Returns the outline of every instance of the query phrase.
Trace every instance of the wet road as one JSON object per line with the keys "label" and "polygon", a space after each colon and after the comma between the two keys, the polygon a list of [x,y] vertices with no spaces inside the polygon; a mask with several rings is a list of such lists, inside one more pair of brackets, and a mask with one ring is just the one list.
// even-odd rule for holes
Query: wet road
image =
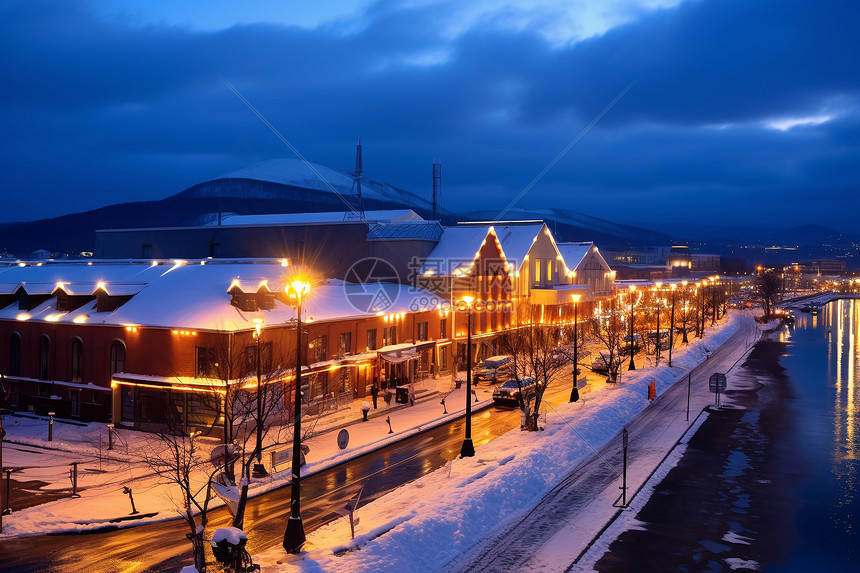
{"label": "wet road", "polygon": [[[165,522],[106,532],[73,535],[41,536],[5,539],[0,548],[0,571],[30,572],[82,570],[105,573],[151,571],[176,571],[191,562],[190,543],[185,540],[186,526],[182,520]],[[302,515],[307,533],[338,517],[332,510],[341,506],[363,485],[361,506],[404,483],[431,472],[459,455],[464,433],[464,420],[460,419],[302,480]],[[249,551],[253,554],[281,543],[289,509],[289,488],[281,488],[250,500],[246,513],[245,530],[249,532]],[[476,447],[520,425],[519,410],[492,407],[472,415],[473,439]],[[230,517],[225,508],[211,511],[207,530],[229,525]]]}

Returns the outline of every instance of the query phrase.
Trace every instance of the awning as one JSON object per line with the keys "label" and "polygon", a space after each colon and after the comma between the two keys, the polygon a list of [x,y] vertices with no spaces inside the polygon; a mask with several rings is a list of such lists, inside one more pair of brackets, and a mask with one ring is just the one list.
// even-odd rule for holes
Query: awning
{"label": "awning", "polygon": [[389,349],[383,348],[378,353],[379,358],[389,363],[396,364],[404,362],[408,360],[419,358],[419,353],[434,347],[437,341],[423,341],[413,344],[400,344],[393,348]]}
{"label": "awning", "polygon": [[412,348],[402,349],[386,352],[381,352],[378,354],[380,359],[393,364],[401,363],[413,359],[418,358],[418,355],[414,347]]}

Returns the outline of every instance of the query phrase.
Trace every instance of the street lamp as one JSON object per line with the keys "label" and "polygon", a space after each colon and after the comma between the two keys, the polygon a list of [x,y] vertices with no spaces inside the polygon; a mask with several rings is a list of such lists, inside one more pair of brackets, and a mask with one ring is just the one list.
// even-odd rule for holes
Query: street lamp
{"label": "street lamp", "polygon": [[471,378],[472,374],[471,355],[471,341],[472,319],[471,314],[474,297],[466,295],[461,298],[462,302],[466,303],[467,315],[467,336],[466,359],[466,380],[467,384],[466,393],[466,413],[465,434],[464,441],[461,448],[460,457],[474,457],[475,451],[471,436]]}
{"label": "street lamp", "polygon": [[631,284],[629,288],[630,300],[630,329],[629,338],[630,363],[628,369],[629,370],[635,370],[633,337],[634,333],[634,294],[636,290],[636,286]]}
{"label": "street lamp", "polygon": [[578,327],[578,303],[581,298],[581,294],[573,294],[572,299],[574,306],[574,334],[573,341],[574,345],[573,364],[573,385],[570,396],[570,402],[575,402],[579,397],[577,385],[578,363],[578,339],[577,335]]}
{"label": "street lamp", "polygon": [[688,336],[687,332],[688,324],[688,318],[689,307],[687,293],[688,295],[687,288],[688,283],[685,279],[681,283],[684,290],[684,311],[683,332],[682,343],[687,344],[688,342]]}
{"label": "street lamp", "polygon": [[669,286],[672,294],[672,302],[671,319],[670,330],[669,337],[670,335],[669,356],[669,367],[672,367],[672,352],[674,344],[674,332],[675,310],[675,294],[677,285],[673,283]]}
{"label": "street lamp", "polygon": [[294,554],[300,552],[305,542],[306,538],[300,513],[301,417],[301,349],[302,321],[301,316],[303,298],[310,292],[310,285],[300,280],[295,280],[285,288],[287,296],[295,301],[296,309],[296,360],[294,401],[295,405],[292,458],[291,505],[291,512],[284,534],[283,546],[286,551]]}
{"label": "street lamp", "polygon": [[659,366],[659,361],[661,346],[660,316],[661,301],[660,297],[662,286],[662,282],[657,282],[655,285],[657,294],[656,301],[656,320],[657,340],[657,344],[655,354],[655,366]]}
{"label": "street lamp", "polygon": [[262,436],[263,432],[262,409],[261,360],[261,331],[263,322],[262,318],[257,317],[253,319],[255,326],[254,336],[256,343],[257,396],[256,397],[256,445],[255,449],[258,463],[254,465],[253,472],[253,476],[259,478],[268,475],[262,463]]}
{"label": "street lamp", "polygon": [[712,288],[711,286],[712,294],[712,305],[713,309],[712,320],[712,325],[715,325],[718,317],[718,312],[716,300],[717,286],[716,280],[718,277],[716,276],[711,279]]}

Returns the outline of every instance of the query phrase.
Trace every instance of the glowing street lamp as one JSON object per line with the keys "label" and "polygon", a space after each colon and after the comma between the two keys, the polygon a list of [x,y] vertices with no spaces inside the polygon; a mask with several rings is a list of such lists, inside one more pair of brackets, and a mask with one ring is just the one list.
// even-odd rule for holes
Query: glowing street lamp
{"label": "glowing street lamp", "polygon": [[673,366],[672,365],[672,351],[674,344],[674,333],[675,311],[675,294],[677,285],[673,283],[669,286],[672,294],[672,303],[670,331],[669,336],[670,336],[669,355],[669,367]]}
{"label": "glowing street lamp", "polygon": [[462,296],[461,301],[465,303],[467,311],[467,335],[466,358],[466,380],[467,384],[466,391],[466,411],[465,436],[463,444],[461,448],[460,457],[474,457],[475,451],[471,436],[471,378],[472,374],[471,355],[471,330],[472,318],[471,313],[474,296]]}
{"label": "glowing street lamp", "polygon": [[655,285],[657,294],[656,303],[656,320],[657,340],[657,344],[655,354],[655,366],[659,366],[659,362],[661,346],[660,314],[661,301],[660,297],[662,286],[662,282],[657,282]]}
{"label": "glowing street lamp", "polygon": [[684,321],[683,325],[684,327],[683,332],[682,343],[687,344],[688,342],[688,336],[687,332],[688,324],[688,318],[689,306],[687,296],[687,288],[688,282],[684,279],[681,284],[684,290]]}
{"label": "glowing street lamp", "polygon": [[262,412],[261,366],[261,344],[260,342],[263,319],[258,317],[253,319],[255,326],[255,330],[253,335],[256,342],[256,366],[257,374],[256,419],[256,445],[255,449],[256,453],[257,461],[253,469],[253,473],[254,477],[264,477],[268,475],[262,463],[262,435],[263,431]]}
{"label": "glowing street lamp", "polygon": [[578,363],[578,339],[577,335],[578,327],[578,303],[581,298],[581,294],[574,294],[571,296],[574,306],[574,334],[573,341],[574,345],[573,366],[573,385],[570,396],[570,402],[574,402],[579,399],[579,395],[577,385]]}
{"label": "glowing street lamp", "polygon": [[636,285],[629,285],[630,294],[630,330],[629,334],[630,340],[629,339],[630,362],[628,370],[635,370],[634,355],[634,303],[635,301],[633,296],[636,290]]}
{"label": "glowing street lamp", "polygon": [[295,406],[294,419],[292,461],[291,502],[291,511],[284,534],[283,546],[286,551],[294,554],[300,552],[305,542],[306,538],[300,513],[301,417],[301,363],[302,305],[303,299],[310,291],[310,284],[299,280],[295,280],[285,288],[287,296],[294,301],[297,310],[296,315],[296,360],[294,402]]}

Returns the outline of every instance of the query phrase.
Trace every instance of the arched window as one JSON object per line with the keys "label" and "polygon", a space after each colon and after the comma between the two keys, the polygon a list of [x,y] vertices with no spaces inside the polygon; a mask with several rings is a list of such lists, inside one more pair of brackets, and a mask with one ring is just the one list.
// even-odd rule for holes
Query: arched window
{"label": "arched window", "polygon": [[81,383],[83,376],[83,344],[80,338],[74,338],[71,342],[71,381]]}
{"label": "arched window", "polygon": [[40,337],[39,348],[39,379],[44,380],[49,379],[49,367],[50,345],[51,347],[50,339],[47,335],[43,335]]}
{"label": "arched window", "polygon": [[118,372],[122,372],[124,368],[125,355],[126,351],[124,344],[120,340],[116,340],[111,344],[110,351],[110,375],[114,374]]}
{"label": "arched window", "polygon": [[21,358],[21,336],[17,331],[11,334],[9,350],[10,351],[9,358],[9,374],[12,376],[20,376]]}

